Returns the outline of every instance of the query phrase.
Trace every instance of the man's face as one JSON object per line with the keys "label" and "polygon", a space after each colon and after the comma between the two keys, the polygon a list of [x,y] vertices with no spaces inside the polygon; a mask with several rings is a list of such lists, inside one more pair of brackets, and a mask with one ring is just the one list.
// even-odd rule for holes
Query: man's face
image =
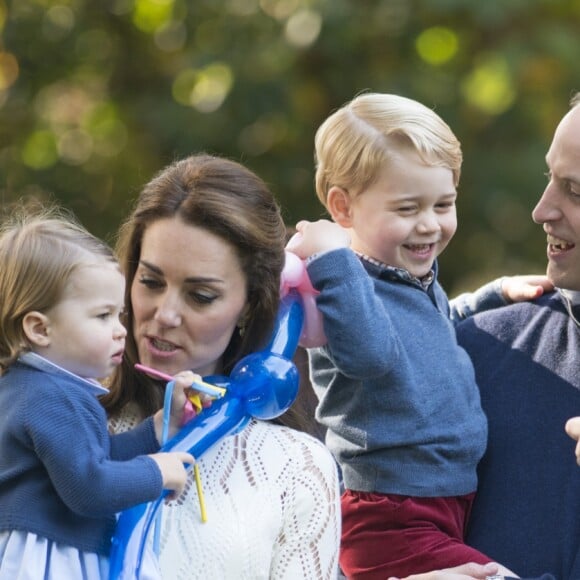
{"label": "man's face", "polygon": [[551,281],[558,287],[566,289],[580,291],[580,106],[575,106],[562,120],[557,128],[551,145],[546,157],[549,182],[531,215],[536,223],[543,224],[543,228],[547,235],[547,255],[548,259],[547,274]]}

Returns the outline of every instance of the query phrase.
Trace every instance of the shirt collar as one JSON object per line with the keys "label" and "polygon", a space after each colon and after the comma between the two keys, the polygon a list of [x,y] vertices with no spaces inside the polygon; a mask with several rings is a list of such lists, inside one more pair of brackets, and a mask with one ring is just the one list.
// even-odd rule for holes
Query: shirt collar
{"label": "shirt collar", "polygon": [[431,269],[425,276],[418,278],[412,275],[405,269],[388,265],[376,259],[356,251],[355,254],[361,259],[375,266],[381,270],[386,270],[394,272],[404,280],[415,284],[419,284],[425,291],[430,286],[434,279],[435,275],[435,270]]}
{"label": "shirt collar", "polygon": [[66,377],[73,380],[89,390],[94,396],[99,396],[108,393],[108,389],[104,387],[96,380],[83,378],[53,363],[47,359],[33,352],[27,352],[22,354],[18,357],[18,361],[23,364],[41,371],[54,375]]}
{"label": "shirt collar", "polygon": [[580,304],[580,291],[576,291],[558,288],[559,292],[569,300],[571,304],[575,306]]}

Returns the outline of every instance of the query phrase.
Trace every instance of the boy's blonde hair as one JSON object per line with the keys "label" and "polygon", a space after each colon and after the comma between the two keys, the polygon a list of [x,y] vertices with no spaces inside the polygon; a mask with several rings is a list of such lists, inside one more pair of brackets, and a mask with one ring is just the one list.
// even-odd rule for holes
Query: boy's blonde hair
{"label": "boy's blonde hair", "polygon": [[447,167],[452,171],[455,186],[459,183],[462,155],[460,143],[447,124],[433,111],[415,100],[391,94],[367,93],[358,96],[327,118],[319,128],[315,137],[316,187],[317,195],[325,208],[329,189],[334,186],[341,187],[352,195],[356,195],[374,183],[380,171],[390,159],[403,150],[413,149],[427,165]]}
{"label": "boy's blonde hair", "polygon": [[101,263],[105,261],[116,263],[112,250],[103,242],[89,233],[72,216],[61,209],[36,207],[32,210],[23,206],[17,208],[0,226],[0,374],[8,368],[22,352],[29,350],[29,344],[23,329],[23,317],[31,311],[46,312],[60,301],[71,275],[78,267]]}

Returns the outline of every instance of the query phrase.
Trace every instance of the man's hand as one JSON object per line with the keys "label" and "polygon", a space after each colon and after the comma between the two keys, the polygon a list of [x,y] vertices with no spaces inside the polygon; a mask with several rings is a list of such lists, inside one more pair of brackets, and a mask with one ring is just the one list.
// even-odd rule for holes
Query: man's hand
{"label": "man's hand", "polygon": [[575,449],[576,459],[579,466],[580,464],[580,417],[575,417],[568,420],[565,426],[566,433],[573,439],[577,441],[577,444]]}
{"label": "man's hand", "polygon": [[389,580],[484,580],[488,576],[497,574],[500,567],[497,563],[489,563],[484,565],[473,563],[469,563],[455,567],[414,575],[401,579],[394,577],[390,577]]}

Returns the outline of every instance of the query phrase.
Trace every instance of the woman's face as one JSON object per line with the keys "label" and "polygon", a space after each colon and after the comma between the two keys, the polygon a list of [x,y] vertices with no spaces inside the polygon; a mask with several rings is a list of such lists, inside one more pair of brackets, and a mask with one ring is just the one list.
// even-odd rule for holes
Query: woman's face
{"label": "woman's face", "polygon": [[224,240],[205,229],[187,224],[177,217],[161,219],[149,225],[144,233],[139,263],[131,288],[131,298],[134,316],[133,330],[141,363],[172,375],[187,369],[203,375],[220,373],[220,361],[239,320],[245,314],[247,297],[247,281],[233,247]]}

